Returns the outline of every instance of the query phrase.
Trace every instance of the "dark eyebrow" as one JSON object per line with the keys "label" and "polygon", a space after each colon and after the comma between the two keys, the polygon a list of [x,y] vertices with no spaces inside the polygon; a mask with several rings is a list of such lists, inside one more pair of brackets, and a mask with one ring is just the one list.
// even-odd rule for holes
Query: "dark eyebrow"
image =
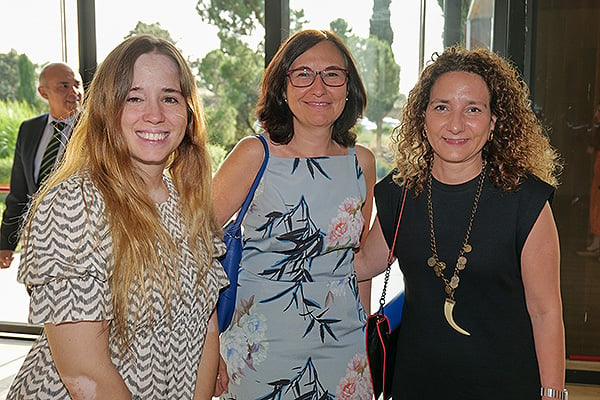
{"label": "dark eyebrow", "polygon": [[[467,103],[467,105],[475,105],[480,106],[485,108],[489,108],[489,104],[484,101],[480,101],[472,100]],[[428,104],[437,103],[449,104],[450,102],[451,101],[443,98],[433,98],[429,100]]]}

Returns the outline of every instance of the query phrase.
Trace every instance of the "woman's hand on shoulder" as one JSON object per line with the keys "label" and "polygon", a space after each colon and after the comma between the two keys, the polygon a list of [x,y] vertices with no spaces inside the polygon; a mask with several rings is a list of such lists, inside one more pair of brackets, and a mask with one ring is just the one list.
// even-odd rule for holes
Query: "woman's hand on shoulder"
{"label": "woman's hand on shoulder", "polygon": [[253,136],[249,136],[240,140],[229,154],[213,178],[213,198],[215,213],[218,222],[223,225],[232,217],[241,206],[247,194],[262,163],[265,153],[263,146],[259,139]]}

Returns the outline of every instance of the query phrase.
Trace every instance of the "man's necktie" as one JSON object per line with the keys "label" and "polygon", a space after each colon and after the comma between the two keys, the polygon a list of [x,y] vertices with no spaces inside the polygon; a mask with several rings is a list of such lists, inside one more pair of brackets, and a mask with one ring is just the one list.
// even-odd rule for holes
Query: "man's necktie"
{"label": "man's necktie", "polygon": [[38,177],[38,184],[41,185],[48,176],[52,170],[56,161],[61,142],[62,136],[62,132],[66,126],[66,123],[64,122],[53,121],[51,124],[54,130],[52,137],[46,148],[41,161]]}

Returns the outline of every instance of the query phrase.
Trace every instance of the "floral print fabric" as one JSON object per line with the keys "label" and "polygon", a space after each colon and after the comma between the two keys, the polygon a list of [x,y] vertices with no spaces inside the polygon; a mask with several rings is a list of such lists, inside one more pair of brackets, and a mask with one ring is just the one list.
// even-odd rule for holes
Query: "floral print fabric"
{"label": "floral print fabric", "polygon": [[323,157],[302,159],[270,157],[269,163],[244,222],[244,248],[239,278],[236,310],[230,328],[221,335],[221,354],[226,362],[230,378],[229,393],[223,395],[223,399],[372,399],[372,391],[366,358],[364,330],[366,319],[358,294],[358,287],[353,268],[353,248],[358,247],[364,223],[361,208],[366,196],[365,180],[356,158],[355,149],[351,148],[346,156]]}

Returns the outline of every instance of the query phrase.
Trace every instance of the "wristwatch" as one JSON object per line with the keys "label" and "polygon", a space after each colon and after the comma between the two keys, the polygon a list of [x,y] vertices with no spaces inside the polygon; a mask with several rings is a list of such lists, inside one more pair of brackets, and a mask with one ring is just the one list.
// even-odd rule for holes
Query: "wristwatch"
{"label": "wristwatch", "polygon": [[555,399],[564,400],[568,400],[568,393],[567,389],[558,390],[556,389],[551,388],[541,387],[540,392],[540,394],[543,398],[544,396],[549,397]]}

